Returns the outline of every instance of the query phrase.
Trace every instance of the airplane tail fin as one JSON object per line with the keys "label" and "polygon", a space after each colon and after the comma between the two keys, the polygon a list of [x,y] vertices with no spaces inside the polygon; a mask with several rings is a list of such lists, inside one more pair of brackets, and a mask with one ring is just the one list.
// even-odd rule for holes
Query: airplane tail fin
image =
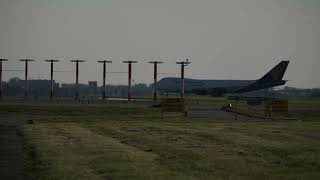
{"label": "airplane tail fin", "polygon": [[254,83],[239,89],[233,92],[240,93],[247,92],[256,90],[268,88],[278,86],[283,85],[288,81],[282,79],[289,63],[289,61],[282,61],[272,69],[261,78],[254,82]]}
{"label": "airplane tail fin", "polygon": [[281,81],[283,77],[289,63],[289,61],[282,61],[267,73],[260,79],[258,81],[262,82],[260,83],[267,82],[277,82]]}

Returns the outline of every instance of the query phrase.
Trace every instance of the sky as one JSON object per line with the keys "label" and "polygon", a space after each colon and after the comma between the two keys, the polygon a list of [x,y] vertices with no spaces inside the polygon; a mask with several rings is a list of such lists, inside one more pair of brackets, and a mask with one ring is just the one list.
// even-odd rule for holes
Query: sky
{"label": "sky", "polygon": [[10,61],[3,63],[3,79],[7,80],[13,77],[24,77],[24,71],[10,71],[24,69],[24,64],[17,59],[28,58],[37,60],[29,65],[31,79],[49,79],[49,64],[43,60],[50,59],[61,59],[59,63],[54,64],[55,71],[64,71],[54,73],[54,79],[61,83],[73,83],[75,79],[75,64],[71,63],[70,59],[82,59],[87,61],[80,64],[80,83],[86,83],[90,80],[102,82],[102,65],[95,61],[107,59],[114,62],[107,65],[107,84],[127,84],[127,65],[121,62],[125,60],[135,60],[139,62],[133,65],[133,83],[153,83],[153,66],[147,61],[158,60],[165,62],[159,66],[159,79],[170,76],[179,77],[180,67],[175,63],[188,58],[191,63],[186,69],[186,77],[198,79],[257,79],[261,77],[281,60],[291,60],[284,78],[290,81],[286,85],[301,88],[309,88],[320,87],[319,69],[320,65],[320,0],[314,0],[89,0],[0,0],[0,58],[6,58]]}

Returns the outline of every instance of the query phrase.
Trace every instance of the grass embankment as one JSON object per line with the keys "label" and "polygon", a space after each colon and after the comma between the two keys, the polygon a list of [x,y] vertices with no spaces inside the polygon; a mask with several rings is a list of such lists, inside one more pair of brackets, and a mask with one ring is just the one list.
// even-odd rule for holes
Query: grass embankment
{"label": "grass embankment", "polygon": [[17,114],[29,116],[33,120],[33,124],[29,124],[24,127],[23,132],[26,142],[29,160],[27,164],[30,179],[281,179],[320,179],[320,127],[319,114],[304,113],[305,118],[311,116],[312,121],[222,121],[210,119],[185,119],[180,116],[170,116],[162,120],[160,112],[156,109],[134,108],[130,109],[114,108],[45,106],[46,107],[28,106],[10,106],[0,105],[1,113],[10,115]]}

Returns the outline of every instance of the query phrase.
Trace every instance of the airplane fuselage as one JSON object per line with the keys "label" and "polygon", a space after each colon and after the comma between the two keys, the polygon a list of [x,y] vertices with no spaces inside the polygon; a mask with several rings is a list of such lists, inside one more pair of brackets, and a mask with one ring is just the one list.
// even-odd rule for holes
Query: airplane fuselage
{"label": "airplane fuselage", "polygon": [[[286,84],[287,81],[282,79],[289,63],[289,61],[282,61],[262,77],[256,80],[204,80],[188,79],[184,79],[184,85],[185,93],[192,93],[200,95],[205,95],[209,94],[215,96],[220,96],[227,93],[243,93],[263,89],[269,88]],[[181,87],[182,81],[180,78],[172,77],[167,77],[169,78],[164,78],[157,82],[157,87],[160,92],[164,93],[175,92],[177,93],[181,91]]]}
{"label": "airplane fuselage", "polygon": [[[188,78],[184,80],[186,93],[189,93],[197,89],[203,88],[205,89],[222,88],[238,88],[249,85],[250,84],[254,82],[256,80],[208,80],[188,79]],[[181,84],[181,80],[180,78],[168,77],[169,78],[164,78],[159,81],[158,80],[157,87],[158,85],[158,90],[162,92],[180,92]]]}

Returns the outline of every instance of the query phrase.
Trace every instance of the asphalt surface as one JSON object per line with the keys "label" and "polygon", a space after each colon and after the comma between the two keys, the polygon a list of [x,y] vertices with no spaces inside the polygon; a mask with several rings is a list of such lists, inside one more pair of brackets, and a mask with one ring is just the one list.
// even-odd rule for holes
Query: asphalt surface
{"label": "asphalt surface", "polygon": [[236,116],[235,113],[229,112],[224,111],[220,109],[221,107],[220,105],[216,105],[204,106],[196,105],[198,106],[190,106],[189,109],[189,113],[191,117],[204,118],[208,118],[214,120],[256,120],[260,118],[258,118],[250,117],[237,114]]}
{"label": "asphalt surface", "polygon": [[[93,101],[78,101],[78,102],[70,100],[68,101],[30,101],[16,100],[4,101],[0,102],[0,104],[23,105],[55,105],[60,106],[58,105],[69,106],[83,106],[106,107],[134,108],[143,107],[145,108],[153,106],[155,104],[152,100],[145,100],[140,100],[129,102],[125,100]],[[191,117],[202,118],[209,118],[215,120],[235,120],[235,114],[231,112],[228,112],[220,110],[221,105],[208,105],[190,104],[188,107],[189,114]],[[241,115],[237,115],[237,120],[254,120],[258,118],[255,118]]]}
{"label": "asphalt surface", "polygon": [[8,117],[0,117],[0,180],[19,180],[23,179],[24,173],[24,169],[23,146],[23,140],[18,131],[21,126],[26,123],[25,119],[17,117],[16,118]]}

